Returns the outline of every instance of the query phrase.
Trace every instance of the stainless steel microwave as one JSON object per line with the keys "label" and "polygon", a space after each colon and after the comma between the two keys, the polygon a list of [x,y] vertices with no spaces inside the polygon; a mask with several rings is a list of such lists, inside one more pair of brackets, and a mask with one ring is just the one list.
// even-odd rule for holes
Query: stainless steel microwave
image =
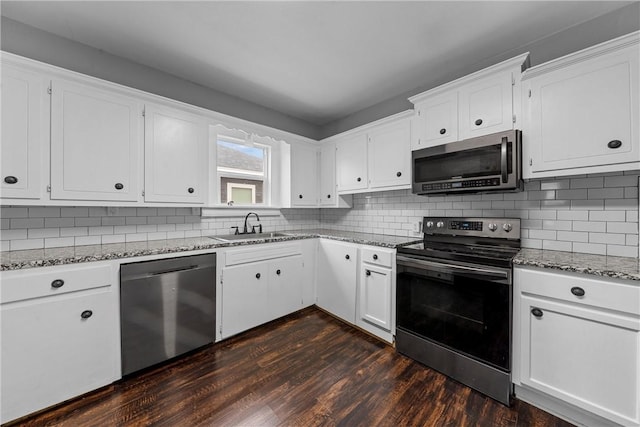
{"label": "stainless steel microwave", "polygon": [[501,191],[518,191],[523,189],[521,155],[521,130],[512,130],[493,134],[427,148],[412,151],[413,193],[423,195],[439,193],[451,193]]}

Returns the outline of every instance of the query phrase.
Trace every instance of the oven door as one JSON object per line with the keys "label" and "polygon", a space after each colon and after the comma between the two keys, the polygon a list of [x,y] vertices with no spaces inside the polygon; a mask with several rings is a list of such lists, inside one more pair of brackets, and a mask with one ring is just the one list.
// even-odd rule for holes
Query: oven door
{"label": "oven door", "polygon": [[511,312],[512,291],[511,282],[511,269],[420,259],[398,254],[397,259],[397,328],[418,336],[507,372],[510,371]]}

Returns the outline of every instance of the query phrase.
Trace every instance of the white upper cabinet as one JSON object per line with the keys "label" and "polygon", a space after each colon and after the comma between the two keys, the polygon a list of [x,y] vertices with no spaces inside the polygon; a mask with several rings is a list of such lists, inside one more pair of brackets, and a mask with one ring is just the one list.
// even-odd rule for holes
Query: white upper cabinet
{"label": "white upper cabinet", "polygon": [[96,87],[55,79],[52,83],[51,118],[51,199],[111,201],[137,201],[139,193],[138,163],[142,134],[142,105],[135,99]]}
{"label": "white upper cabinet", "polygon": [[414,138],[412,138],[412,149],[419,149],[456,141],[458,140],[458,93],[454,91],[439,96],[435,96],[415,106],[415,116],[413,120]]}
{"label": "white upper cabinet", "polygon": [[43,156],[48,132],[45,128],[45,108],[48,103],[45,78],[40,74],[20,67],[7,64],[3,60],[2,67],[2,76],[1,99],[2,108],[1,127],[1,169],[0,176],[2,180],[1,187],[1,197],[6,198],[33,199],[40,199],[45,186],[42,182]]}
{"label": "white upper cabinet", "polygon": [[291,146],[291,206],[298,207],[317,207],[319,203],[318,196],[318,149],[315,147],[296,144]]}
{"label": "white upper cabinet", "polygon": [[520,105],[520,79],[522,71],[528,64],[528,52],[521,55],[409,98],[414,105],[416,112],[413,125],[412,150],[419,149],[490,134],[519,127]]}
{"label": "white upper cabinet", "polygon": [[404,185],[411,185],[411,160],[410,156],[411,126],[410,118],[403,120],[371,130],[368,135],[368,166],[369,186],[373,188],[390,187]]}
{"label": "white upper cabinet", "polygon": [[523,79],[523,97],[527,119],[523,130],[524,174],[525,178],[614,171],[637,169],[640,161],[639,132],[640,125],[639,96],[638,50],[639,32],[586,49],[528,70]]}
{"label": "white upper cabinet", "polygon": [[363,133],[340,140],[336,143],[336,164],[337,190],[342,191],[359,190],[366,189],[368,184],[367,167],[367,135]]}
{"label": "white upper cabinet", "polygon": [[208,191],[207,180],[207,165],[208,161],[207,138],[208,127],[204,118],[185,111],[159,105],[146,104],[145,112],[145,201],[154,202],[188,203],[199,204],[204,203]]}

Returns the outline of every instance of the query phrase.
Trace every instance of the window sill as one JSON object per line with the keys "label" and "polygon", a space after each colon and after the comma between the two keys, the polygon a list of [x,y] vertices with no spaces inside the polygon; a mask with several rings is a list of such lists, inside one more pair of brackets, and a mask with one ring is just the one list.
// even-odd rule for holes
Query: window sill
{"label": "window sill", "polygon": [[201,217],[221,217],[236,218],[245,217],[250,212],[255,212],[261,217],[268,217],[279,216],[281,215],[280,208],[272,207],[262,207],[240,206],[217,206],[215,207],[206,207],[201,209]]}

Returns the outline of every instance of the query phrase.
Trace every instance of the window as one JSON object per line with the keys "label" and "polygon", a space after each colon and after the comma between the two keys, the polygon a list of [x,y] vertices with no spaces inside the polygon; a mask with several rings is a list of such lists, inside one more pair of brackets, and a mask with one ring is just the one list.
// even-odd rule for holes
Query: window
{"label": "window", "polygon": [[268,206],[270,202],[270,178],[269,170],[271,154],[271,146],[254,142],[254,137],[239,131],[217,132],[216,143],[216,160],[218,197],[219,203],[231,206],[256,205],[263,205]]}

